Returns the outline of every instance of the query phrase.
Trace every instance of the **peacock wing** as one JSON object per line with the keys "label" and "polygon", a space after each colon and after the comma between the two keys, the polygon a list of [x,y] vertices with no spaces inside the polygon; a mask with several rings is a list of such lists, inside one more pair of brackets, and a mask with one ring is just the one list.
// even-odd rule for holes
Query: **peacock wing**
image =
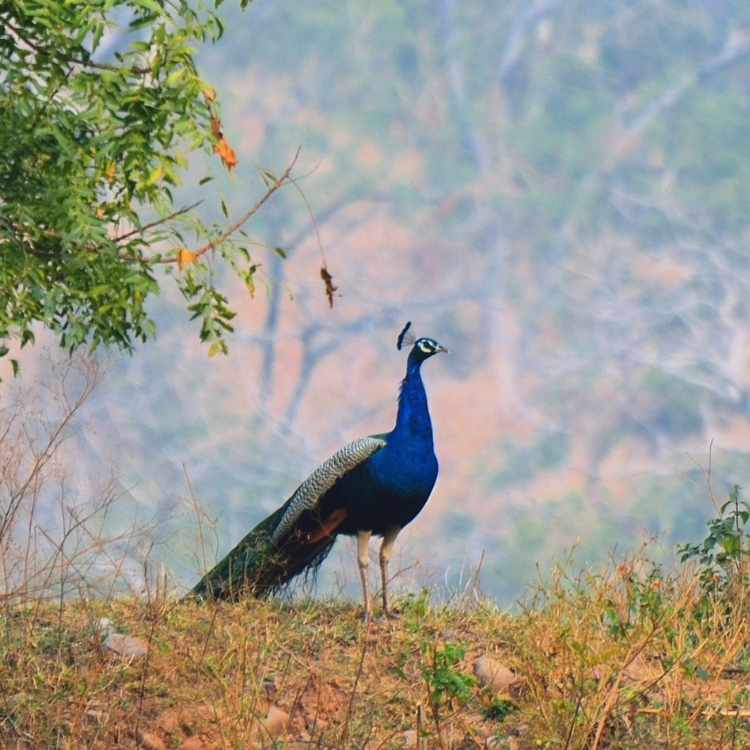
{"label": "peacock wing", "polygon": [[272,541],[277,544],[293,527],[302,514],[316,507],[321,497],[333,487],[336,482],[386,445],[384,436],[376,435],[358,439],[346,445],[315,469],[312,473],[295,491],[286,504],[286,508],[272,535]]}

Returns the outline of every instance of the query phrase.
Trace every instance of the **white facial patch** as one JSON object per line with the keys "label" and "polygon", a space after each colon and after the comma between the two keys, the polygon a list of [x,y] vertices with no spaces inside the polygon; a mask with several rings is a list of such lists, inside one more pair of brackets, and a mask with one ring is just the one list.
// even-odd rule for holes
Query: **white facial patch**
{"label": "white facial patch", "polygon": [[419,341],[418,345],[421,351],[427,354],[434,352],[437,348],[436,342],[429,339],[424,339],[426,340]]}

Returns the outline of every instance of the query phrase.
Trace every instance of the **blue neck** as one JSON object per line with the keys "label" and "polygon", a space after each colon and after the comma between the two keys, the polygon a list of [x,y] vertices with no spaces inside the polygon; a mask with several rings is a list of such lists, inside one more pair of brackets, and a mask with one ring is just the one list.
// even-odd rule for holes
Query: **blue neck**
{"label": "blue neck", "polygon": [[406,375],[401,385],[396,425],[392,434],[398,437],[416,438],[426,441],[431,445],[433,441],[432,429],[426,394],[420,372],[421,361],[414,360],[410,357],[407,363]]}

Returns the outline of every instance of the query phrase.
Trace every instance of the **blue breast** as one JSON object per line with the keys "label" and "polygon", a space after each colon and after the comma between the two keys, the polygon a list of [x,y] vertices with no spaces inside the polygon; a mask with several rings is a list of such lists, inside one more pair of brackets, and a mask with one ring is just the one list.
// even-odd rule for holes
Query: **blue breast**
{"label": "blue breast", "polygon": [[420,372],[420,362],[409,359],[399,398],[398,413],[395,428],[385,436],[386,446],[368,459],[358,471],[352,472],[351,481],[342,482],[341,493],[357,493],[348,502],[350,513],[343,533],[352,533],[365,529],[381,535],[394,526],[401,528],[413,520],[427,502],[438,475],[438,463],[434,452],[432,429],[425,391]]}

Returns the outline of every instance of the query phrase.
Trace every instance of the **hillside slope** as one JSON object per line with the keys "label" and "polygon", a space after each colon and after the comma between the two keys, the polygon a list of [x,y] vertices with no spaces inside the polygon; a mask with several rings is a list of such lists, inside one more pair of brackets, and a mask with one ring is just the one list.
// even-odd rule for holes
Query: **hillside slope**
{"label": "hillside slope", "polygon": [[[401,600],[402,617],[397,621],[376,620],[366,627],[358,608],[338,602],[314,603],[245,602],[218,606],[142,600],[6,607],[0,618],[0,745],[5,748],[132,748],[200,750],[211,748],[500,748],[523,750],[534,748],[743,748],[750,744],[747,619],[742,614],[744,594],[732,605],[702,596],[700,578],[687,569],[676,578],[664,578],[646,563],[631,560],[603,572],[569,576],[561,569],[516,613],[503,612],[471,591],[448,607],[432,608],[426,593]],[[100,620],[107,617],[118,634],[103,642]],[[134,647],[143,654],[125,658],[116,652]]]}

